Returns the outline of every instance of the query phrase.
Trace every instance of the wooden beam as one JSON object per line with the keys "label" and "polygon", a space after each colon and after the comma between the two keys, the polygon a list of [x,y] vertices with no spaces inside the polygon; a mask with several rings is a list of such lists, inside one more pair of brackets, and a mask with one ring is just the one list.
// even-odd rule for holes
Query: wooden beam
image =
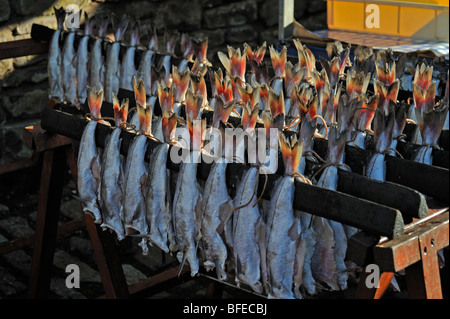
{"label": "wooden beam", "polygon": [[[403,231],[404,223],[400,212],[396,209],[381,205],[346,194],[329,190],[317,186],[296,182],[296,198],[294,202],[294,208],[350,225],[369,232],[390,237],[398,237]],[[58,111],[46,109],[42,114],[41,124],[44,129],[75,139],[80,140],[84,128],[88,121],[83,118]],[[230,188],[236,188],[237,181],[248,167],[241,164],[230,164],[227,170],[227,183]],[[103,148],[107,137],[113,129],[105,125],[98,125],[96,131],[96,141],[98,147]],[[131,133],[123,132],[122,136],[121,153],[126,155],[131,141],[135,135]],[[271,190],[278,176],[268,175],[268,182],[262,198],[270,199]],[[208,176],[210,165],[202,161],[198,168],[198,177],[204,179]],[[146,158],[147,162],[152,151],[159,143],[149,140]],[[173,163],[168,157],[168,169],[179,170],[179,164]],[[263,185],[261,181],[259,194],[261,194]],[[171,149],[178,146],[171,146],[170,153]]]}
{"label": "wooden beam", "polygon": [[449,203],[449,171],[450,170],[438,167],[415,162],[396,157],[386,156],[386,179],[391,182],[403,185],[414,189],[424,194],[435,198],[444,202]]}
{"label": "wooden beam", "polygon": [[278,39],[282,41],[287,39],[293,36],[294,12],[294,0],[279,0],[278,13]]}
{"label": "wooden beam", "polygon": [[25,56],[42,54],[46,54],[48,51],[48,43],[44,43],[37,41],[33,39],[24,39],[20,40],[12,41],[0,43],[0,60],[18,57]]}
{"label": "wooden beam", "polygon": [[447,207],[446,212],[436,214],[433,218],[427,219],[425,224],[423,221],[416,224],[412,227],[408,228],[403,235],[397,238],[378,245],[374,249],[374,262],[379,266],[381,271],[393,272],[397,272],[406,268],[421,260],[422,255],[419,241],[419,237],[431,231],[432,231],[435,237],[434,245],[434,249],[439,250],[449,245],[448,233],[449,231],[449,212]]}

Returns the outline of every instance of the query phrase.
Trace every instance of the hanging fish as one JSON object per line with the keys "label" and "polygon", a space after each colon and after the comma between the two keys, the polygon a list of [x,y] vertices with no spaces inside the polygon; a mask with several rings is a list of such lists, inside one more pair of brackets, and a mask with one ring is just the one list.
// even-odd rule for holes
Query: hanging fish
{"label": "hanging fish", "polygon": [[103,89],[95,88],[89,90],[88,102],[89,108],[94,120],[89,121],[84,130],[80,142],[80,148],[77,162],[78,172],[77,178],[78,198],[82,205],[83,211],[91,216],[97,224],[101,223],[102,219],[101,213],[99,208],[100,202],[101,167],[101,157],[96,145],[95,138],[95,133],[97,122],[101,116],[100,111],[103,99]]}
{"label": "hanging fish", "polygon": [[154,244],[167,253],[170,252],[175,252],[177,248],[172,218],[172,197],[170,191],[170,170],[166,168],[169,146],[173,138],[172,136],[177,124],[177,118],[174,113],[169,117],[163,114],[162,128],[165,133],[164,142],[157,146],[150,160],[148,173],[146,197],[145,196],[146,204],[147,220],[150,228],[149,235],[150,243]]}
{"label": "hanging fish", "polygon": [[138,78],[142,78],[144,82],[146,93],[147,91],[149,95],[153,95],[156,89],[156,80],[152,74],[152,68],[155,68],[155,56],[158,49],[158,40],[156,28],[153,24],[152,27],[147,27],[147,32],[149,40],[147,48],[143,53],[141,57],[141,60],[139,65],[137,74]]}
{"label": "hanging fish", "polygon": [[[63,49],[62,56],[62,76],[64,92],[64,100],[79,109],[80,105],[77,96],[77,57],[76,52],[74,46],[75,37],[76,33],[76,28],[72,27],[69,32],[66,36]],[[81,9],[78,13],[81,19]]]}
{"label": "hanging fish", "polygon": [[64,29],[64,25],[66,14],[65,9],[61,7],[57,10],[55,6],[54,9],[57,21],[57,29],[53,32],[51,40],[50,39],[49,50],[48,72],[49,78],[49,99],[52,99],[59,103],[63,101],[64,97],[63,81],[62,74],[62,53],[59,44],[61,34]]}
{"label": "hanging fish", "polygon": [[245,284],[252,288],[256,293],[263,293],[263,284],[266,280],[265,268],[265,229],[266,227],[257,205],[257,197],[255,193],[258,186],[259,170],[255,167],[250,167],[243,175],[240,182],[237,187],[236,195],[233,201],[234,212],[233,213],[233,254],[234,265],[236,275],[235,280],[238,286]]}
{"label": "hanging fish", "polygon": [[109,229],[114,231],[119,241],[125,237],[125,231],[123,223],[124,219],[123,210],[123,197],[125,161],[124,157],[120,152],[122,140],[120,136],[122,132],[122,125],[126,123],[129,101],[128,99],[124,100],[120,104],[117,96],[113,93],[113,101],[114,117],[116,127],[108,137],[105,143],[101,172],[101,187],[100,191],[103,220],[101,226],[103,230]]}
{"label": "hanging fish", "polygon": [[95,86],[103,88],[104,86],[104,72],[105,70],[104,59],[102,55],[102,48],[104,39],[106,35],[107,29],[109,23],[109,19],[107,17],[99,18],[96,17],[97,31],[96,38],[91,48],[89,58],[89,76],[88,81],[90,88]]}
{"label": "hanging fish", "polygon": [[151,134],[151,122],[152,116],[151,109],[142,105],[137,101],[136,103],[140,121],[140,130],[141,134],[137,135],[132,141],[129,148],[126,162],[125,175],[124,196],[123,207],[125,232],[128,235],[136,234],[143,237],[140,243],[144,255],[148,253],[148,248],[147,246],[149,231],[146,214],[145,198],[146,192],[146,185],[148,173],[148,164],[144,161],[148,140],[147,135]]}
{"label": "hanging fish", "polygon": [[[296,252],[301,230],[300,218],[296,218],[293,208],[292,209],[295,190],[295,179],[293,176],[297,171],[303,151],[303,143],[299,143],[295,135],[291,141],[288,141],[281,131],[279,134],[279,141],[285,168],[284,176],[278,180],[274,188],[267,214],[266,238],[267,246],[267,270],[269,285],[268,298],[294,299],[293,289],[294,283],[294,267],[296,259]],[[299,265],[299,272],[302,269],[303,265]]]}
{"label": "hanging fish", "polygon": [[114,38],[114,42],[109,44],[107,48],[106,56],[105,71],[105,99],[108,103],[113,101],[113,94],[118,94],[121,74],[120,57],[119,58],[122,43],[127,28],[129,23],[129,16],[123,15],[118,24],[115,34]]}
{"label": "hanging fish", "polygon": [[128,46],[122,59],[120,73],[120,79],[119,88],[120,88],[132,91],[133,89],[133,77],[136,76],[137,72],[135,64],[135,55],[137,47],[140,45],[140,24],[139,20],[135,20],[131,26],[130,33],[130,42]]}
{"label": "hanging fish", "polygon": [[85,21],[84,32],[82,37],[78,45],[77,52],[77,68],[76,73],[77,79],[76,83],[77,91],[77,96],[78,102],[82,105],[85,103],[87,95],[88,76],[89,72],[88,68],[89,62],[89,52],[88,48],[89,40],[93,33],[94,26],[95,20],[92,18],[88,19],[86,12],[85,15]]}

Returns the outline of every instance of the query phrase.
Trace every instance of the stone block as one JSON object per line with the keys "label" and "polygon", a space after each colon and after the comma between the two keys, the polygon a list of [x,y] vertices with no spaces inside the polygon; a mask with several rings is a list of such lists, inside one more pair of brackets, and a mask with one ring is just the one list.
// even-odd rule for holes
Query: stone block
{"label": "stone block", "polygon": [[48,94],[46,90],[37,89],[24,93],[22,96],[15,100],[13,100],[8,96],[4,96],[2,99],[2,103],[5,110],[10,113],[13,118],[18,118],[22,116],[30,117],[37,115],[45,109],[48,98]]}
{"label": "stone block", "polygon": [[11,11],[10,5],[8,0],[0,0],[0,9],[1,7],[0,14],[0,22],[6,21],[9,19]]}
{"label": "stone block", "polygon": [[257,2],[254,0],[247,0],[223,5],[209,9],[205,10],[203,15],[204,27],[208,29],[213,29],[225,27],[230,26],[240,26],[257,20],[258,16],[258,11]]}
{"label": "stone block", "polygon": [[4,234],[9,234],[9,239],[13,239],[27,237],[35,233],[34,232],[33,229],[29,226],[27,221],[24,217],[18,216],[12,216],[5,219],[0,220],[0,231]]}
{"label": "stone block", "polygon": [[253,41],[257,41],[258,39],[258,31],[251,25],[242,25],[244,26],[230,27],[226,35],[226,42],[231,45],[235,43],[240,45],[239,46],[241,47],[241,52],[243,49],[243,43],[245,42],[249,43]]}

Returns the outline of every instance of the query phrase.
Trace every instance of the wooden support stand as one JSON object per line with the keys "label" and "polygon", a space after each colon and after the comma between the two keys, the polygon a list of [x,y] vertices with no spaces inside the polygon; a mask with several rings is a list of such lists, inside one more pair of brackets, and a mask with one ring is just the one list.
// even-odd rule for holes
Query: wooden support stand
{"label": "wooden support stand", "polygon": [[[24,138],[26,145],[33,147],[43,154],[43,161],[41,182],[35,234],[26,240],[26,243],[34,243],[28,297],[34,299],[43,299],[48,297],[50,290],[51,271],[53,266],[53,260],[58,232],[58,226],[59,212],[64,180],[69,167],[75,182],[77,178],[77,172],[76,157],[74,153],[71,139],[60,135],[47,132],[39,127],[30,127],[25,129]],[[77,226],[85,226],[88,232],[105,293],[101,298],[129,298],[133,294],[178,276],[178,267],[166,270],[141,282],[128,286],[126,282],[115,237],[112,233],[103,230],[86,214],[83,222],[77,222]],[[66,226],[67,230],[73,230],[73,224],[71,228]],[[186,273],[188,267],[181,272]]]}
{"label": "wooden support stand", "polygon": [[376,239],[363,233],[354,236],[349,245],[349,253],[353,259],[358,259],[364,265],[373,264],[377,266],[380,272],[378,288],[372,288],[366,283],[366,279],[372,274],[373,270],[364,268],[359,281],[356,298],[363,299],[377,299],[381,298],[390,285],[394,273],[405,269],[408,297],[412,299],[443,299],[439,268],[438,251],[449,245],[449,211],[447,207],[433,212],[427,217],[412,223],[407,226],[403,235],[395,239],[376,243]]}

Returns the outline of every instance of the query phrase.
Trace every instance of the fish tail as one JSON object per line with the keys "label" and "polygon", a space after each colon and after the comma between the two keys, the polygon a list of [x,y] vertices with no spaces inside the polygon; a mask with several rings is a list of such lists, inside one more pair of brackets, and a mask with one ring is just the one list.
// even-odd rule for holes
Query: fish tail
{"label": "fish tail", "polygon": [[174,113],[169,117],[165,114],[162,115],[162,126],[164,138],[165,143],[170,143],[174,138],[175,131],[177,124],[177,117],[176,113]]}
{"label": "fish tail", "polygon": [[360,72],[358,73],[354,70],[349,70],[347,74],[346,85],[347,94],[348,94],[351,98],[356,96],[356,94],[360,95],[366,92],[370,79],[370,73],[366,74],[364,72]]}
{"label": "fish tail", "polygon": [[140,130],[145,134],[151,134],[152,114],[152,109],[144,104],[143,105],[138,101],[136,101],[137,108],[139,120]]}
{"label": "fish tail", "polygon": [[133,85],[134,93],[136,101],[140,103],[143,106],[147,105],[146,104],[146,95],[144,82],[142,78],[139,78],[137,81],[135,76],[133,76]]}
{"label": "fish tail", "polygon": [[208,39],[209,38],[205,37],[197,41],[194,41],[194,45],[195,44],[193,48],[195,50],[194,53],[197,59],[202,63],[210,64],[208,60],[207,59]]}
{"label": "fish tail", "polygon": [[181,40],[180,44],[182,55],[183,53],[183,58],[187,60],[192,62],[194,53],[193,43],[191,39],[187,33],[183,33],[181,36]]}
{"label": "fish tail", "polygon": [[175,101],[180,102],[178,101],[183,101],[185,98],[186,91],[188,87],[190,79],[190,72],[188,68],[181,72],[178,69],[174,64],[172,67],[172,75],[173,83],[175,86]]}
{"label": "fish tail", "polygon": [[186,107],[186,116],[192,121],[195,119],[197,119],[200,113],[201,108],[202,104],[202,99],[200,95],[196,94],[194,94],[191,90],[187,90],[186,95],[186,99],[185,103]]}
{"label": "fish tail", "polygon": [[358,125],[358,129],[363,131],[368,130],[371,128],[371,124],[373,119],[375,115],[375,111],[377,108],[379,100],[379,94],[375,94],[367,100],[365,99],[364,98],[362,108],[359,112]]}
{"label": "fish tail", "polygon": [[97,31],[97,36],[100,38],[104,38],[106,35],[107,30],[109,23],[110,22],[108,17],[100,17],[102,18],[98,18],[97,23],[98,26]]}
{"label": "fish tail", "polygon": [[259,107],[260,106],[256,107],[256,105],[252,110],[251,106],[251,102],[249,100],[243,107],[243,111],[241,120],[241,124],[244,130],[248,129],[253,130],[255,127],[258,115]]}
{"label": "fish tail", "polygon": [[154,51],[158,50],[158,40],[156,27],[153,23],[151,27],[147,27],[147,33],[150,40],[149,41],[148,48],[154,50]]}
{"label": "fish tail", "polygon": [[285,170],[285,174],[291,176],[297,173],[298,167],[300,163],[303,151],[304,140],[302,139],[300,143],[296,136],[297,135],[292,135],[292,137],[289,141],[283,133],[284,132],[279,132],[279,143],[283,159],[284,166]]}
{"label": "fish tail", "polygon": [[93,87],[94,88],[90,88],[89,92],[88,101],[90,112],[95,119],[100,119],[101,117],[101,108],[103,100],[103,88]]}
{"label": "fish tail", "polygon": [[429,85],[427,89],[423,91],[418,84],[417,84],[413,82],[412,84],[413,92],[413,96],[415,107],[419,112],[427,112],[433,109],[434,107],[436,87],[436,81],[431,81],[433,82]]}
{"label": "fish tail", "polygon": [[130,46],[135,46],[139,45],[140,37],[140,31],[141,33],[140,26],[140,20],[138,19],[136,19],[132,25],[131,27],[130,34]]}
{"label": "fish tail", "polygon": [[419,66],[418,64],[414,75],[414,79],[413,83],[414,83],[419,87],[422,92],[426,90],[432,82],[433,66],[428,66],[427,64],[423,63]]}
{"label": "fish tail", "polygon": [[128,27],[129,21],[130,19],[125,13],[121,18],[117,27],[117,29],[115,33],[115,41],[118,42],[122,41],[124,37],[126,30]]}
{"label": "fish tail", "polygon": [[115,124],[118,128],[122,123],[126,122],[128,114],[129,100],[128,98],[122,100],[121,104],[119,104],[119,101],[116,95],[113,92],[113,102],[114,116]]}
{"label": "fish tail", "polygon": [[271,59],[273,68],[275,72],[275,76],[278,77],[284,78],[286,74],[285,70],[286,66],[287,52],[287,48],[284,46],[282,50],[278,53],[272,45],[269,48],[270,57]]}
{"label": "fish tail", "polygon": [[179,36],[178,32],[175,32],[169,33],[166,29],[164,33],[164,38],[166,53],[173,56],[175,55],[175,47],[178,40]]}
{"label": "fish tail", "polygon": [[213,117],[213,123],[214,127],[218,127],[220,121],[224,122],[224,123],[228,121],[229,116],[234,108],[234,101],[229,102],[225,103],[221,97],[217,96],[215,98],[215,107]]}
{"label": "fish tail", "polygon": [[57,21],[57,28],[61,30],[64,29],[64,24],[66,16],[66,12],[64,8],[62,7],[61,6],[58,10],[55,6],[54,8],[53,6]]}
{"label": "fish tail", "polygon": [[285,114],[285,110],[283,93],[281,90],[279,95],[275,93],[275,91],[271,88],[270,88],[268,93],[268,97],[269,107],[273,118],[274,118],[280,114]]}
{"label": "fish tail", "polygon": [[245,51],[241,54],[240,48],[236,49],[230,46],[228,46],[228,55],[230,58],[230,73],[234,79],[234,77],[238,77],[243,80],[244,80],[246,68],[246,55]]}
{"label": "fish tail", "polygon": [[171,114],[173,113],[174,95],[174,86],[169,87],[171,88],[166,87],[163,81],[162,82],[158,82],[158,97],[159,101],[162,111],[170,115]]}

